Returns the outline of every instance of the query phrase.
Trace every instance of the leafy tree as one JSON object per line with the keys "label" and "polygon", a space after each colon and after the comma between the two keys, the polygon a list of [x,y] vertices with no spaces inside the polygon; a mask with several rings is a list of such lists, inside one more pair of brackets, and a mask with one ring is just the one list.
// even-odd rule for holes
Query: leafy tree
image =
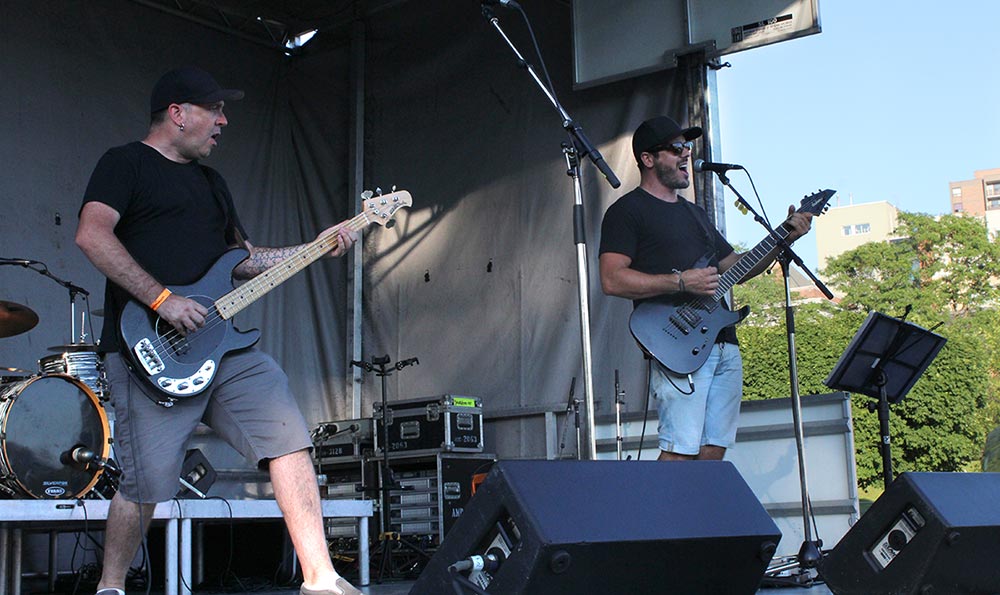
{"label": "leafy tree", "polygon": [[[949,341],[909,394],[889,409],[894,471],[957,471],[978,469],[988,431],[1000,421],[1000,315],[994,307],[1000,297],[996,280],[1000,278],[1000,246],[989,241],[984,226],[976,219],[951,215],[936,219],[926,215],[901,213],[897,241],[865,244],[831,260],[825,272],[831,284],[844,294],[839,304],[829,302],[798,304],[795,310],[797,364],[800,394],[829,393],[823,382],[870,310],[898,317],[910,310],[908,320],[925,327],[941,324],[937,331]],[[739,330],[745,365],[745,398],[756,399],[783,397],[789,394],[788,361],[780,270],[776,274],[758,277],[734,289],[737,304],[750,303],[753,312]],[[866,410],[875,400],[863,395],[852,395],[859,486],[864,488],[882,485],[882,472],[877,415]]]}

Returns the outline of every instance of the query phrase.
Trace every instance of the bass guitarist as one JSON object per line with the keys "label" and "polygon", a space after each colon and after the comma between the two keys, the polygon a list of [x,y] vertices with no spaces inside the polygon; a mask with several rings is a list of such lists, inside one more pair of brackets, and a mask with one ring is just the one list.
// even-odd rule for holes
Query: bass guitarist
{"label": "bass guitarist", "polygon": [[[632,299],[636,305],[648,299],[675,300],[693,296],[712,296],[719,287],[720,275],[741,259],[724,237],[711,225],[706,212],[677,193],[690,185],[689,163],[694,141],[703,133],[699,127],[681,128],[672,118],[661,116],[644,121],[636,130],[632,139],[633,152],[640,172],[640,185],[607,208],[602,225],[599,263],[602,288],[605,294]],[[659,417],[659,460],[721,460],[735,439],[742,388],[742,362],[733,325],[721,329],[705,363],[691,374],[676,374],[652,358],[649,391],[657,401]],[[789,231],[786,240],[793,241],[810,230],[812,214],[796,212],[793,206],[784,225]],[[744,280],[763,272],[777,254],[776,249],[745,275]]]}
{"label": "bass guitarist", "polygon": [[[203,327],[210,312],[201,303],[170,292],[165,286],[193,284],[226,250],[239,244],[251,255],[232,271],[237,278],[251,278],[294,252],[295,248],[268,248],[249,245],[223,178],[198,162],[211,154],[228,122],[223,110],[226,101],[242,99],[243,91],[222,88],[207,72],[192,66],[166,72],[151,93],[151,124],[144,140],[108,150],[97,164],[85,193],[75,243],[108,279],[105,300],[106,313],[101,342],[115,415],[116,456],[124,473],[110,507],[98,595],[124,595],[126,573],[149,525],[155,503],[170,500],[177,492],[186,445],[198,422],[204,421],[252,463],[269,470],[275,495],[303,570],[303,595],[355,595],[361,593],[335,572],[327,550],[317,484],[309,452],[311,442],[306,424],[288,386],[288,378],[272,358],[253,347],[231,352],[219,361],[212,385],[201,393],[166,407],[154,387],[130,374],[118,345],[117,324],[120,311],[131,298],[143,303],[183,335]],[[357,238],[348,227],[336,226],[338,245],[331,255],[342,256]]]}

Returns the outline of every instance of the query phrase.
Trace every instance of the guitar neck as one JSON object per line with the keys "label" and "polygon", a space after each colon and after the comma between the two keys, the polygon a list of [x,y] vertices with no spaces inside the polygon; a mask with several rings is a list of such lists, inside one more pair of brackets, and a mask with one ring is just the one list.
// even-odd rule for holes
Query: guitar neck
{"label": "guitar neck", "polygon": [[289,257],[251,279],[242,285],[218,299],[214,304],[223,319],[229,319],[264,295],[338,246],[339,242],[336,233],[344,226],[358,232],[367,225],[368,219],[365,213],[358,215],[343,225],[320,236],[314,241],[303,246]]}
{"label": "guitar neck", "polygon": [[770,234],[747,252],[731,267],[720,276],[719,286],[712,299],[719,302],[737,283],[745,278],[749,272],[759,264],[778,244],[779,239],[784,240],[790,232],[784,225],[780,225],[773,231],[777,238]]}

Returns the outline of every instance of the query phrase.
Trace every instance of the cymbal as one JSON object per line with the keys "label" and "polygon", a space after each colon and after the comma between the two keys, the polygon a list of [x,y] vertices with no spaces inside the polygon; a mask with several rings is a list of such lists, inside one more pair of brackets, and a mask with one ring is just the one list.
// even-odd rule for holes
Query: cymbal
{"label": "cymbal", "polygon": [[74,344],[55,345],[46,348],[50,351],[59,352],[96,352],[97,348],[97,345],[88,343],[78,343]]}
{"label": "cymbal", "polygon": [[39,320],[38,315],[27,307],[16,303],[4,301],[0,301],[0,337],[7,337],[14,336],[29,330],[36,326]]}

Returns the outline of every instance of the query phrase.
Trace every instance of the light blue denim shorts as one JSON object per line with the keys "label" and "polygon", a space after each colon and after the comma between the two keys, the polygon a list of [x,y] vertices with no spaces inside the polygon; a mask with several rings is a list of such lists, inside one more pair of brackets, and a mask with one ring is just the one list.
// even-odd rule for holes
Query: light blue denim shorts
{"label": "light blue denim shorts", "polygon": [[691,375],[693,390],[689,384],[687,375],[680,376],[668,371],[654,359],[650,376],[650,391],[658,404],[659,426],[659,448],[663,451],[686,455],[698,455],[701,446],[708,445],[729,448],[735,441],[742,390],[743,374],[741,354],[737,345],[717,342],[705,364]]}

